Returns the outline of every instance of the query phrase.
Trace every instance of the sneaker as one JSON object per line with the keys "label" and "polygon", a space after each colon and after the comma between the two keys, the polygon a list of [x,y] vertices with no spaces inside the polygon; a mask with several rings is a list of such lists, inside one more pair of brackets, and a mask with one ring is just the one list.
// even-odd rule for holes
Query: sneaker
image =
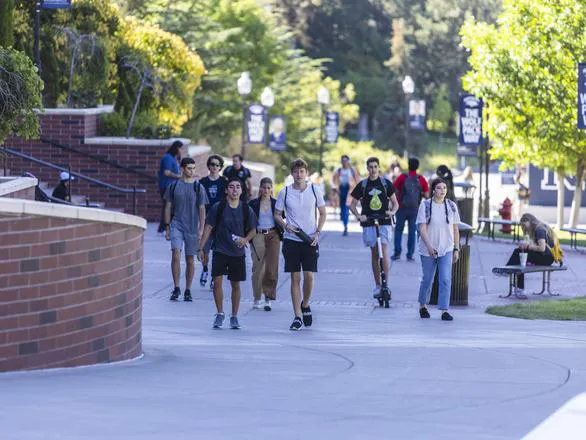
{"label": "sneaker", "polygon": [[373,296],[373,298],[378,299],[380,296],[381,290],[381,286],[375,286],[375,287],[372,292]]}
{"label": "sneaker", "polygon": [[304,326],[309,327],[312,325],[312,314],[311,310],[309,306],[305,307],[304,308],[301,304],[301,309],[302,313],[303,321]]}
{"label": "sneaker", "polygon": [[230,319],[230,325],[231,329],[240,329],[240,325],[237,317],[235,316],[231,316]]}
{"label": "sneaker", "polygon": [[180,289],[179,287],[175,287],[170,298],[171,301],[177,301],[181,293]]}
{"label": "sneaker", "polygon": [[192,296],[190,290],[191,289],[186,289],[184,293],[184,301],[189,302],[193,301],[192,300]]}
{"label": "sneaker", "polygon": [[344,236],[348,236],[348,232],[347,228],[345,228],[342,235]]}
{"label": "sneaker", "polygon": [[213,291],[214,289],[214,283],[213,278],[210,282],[210,290]]}
{"label": "sneaker", "polygon": [[524,292],[524,289],[523,289],[516,287],[514,292],[515,296],[522,299],[526,299],[527,297]]}
{"label": "sneaker", "polygon": [[203,271],[200,277],[200,283],[201,287],[204,287],[206,285],[208,277],[209,272],[207,271]]}
{"label": "sneaker", "polygon": [[396,254],[396,253],[391,256],[391,260],[394,261],[400,260],[400,254]]}
{"label": "sneaker", "polygon": [[222,327],[225,317],[226,316],[222,313],[216,313],[214,323],[212,328],[219,329]]}
{"label": "sneaker", "polygon": [[259,310],[263,308],[263,302],[262,304],[261,300],[254,300],[253,307],[253,309],[259,309]]}
{"label": "sneaker", "polygon": [[295,317],[290,327],[290,330],[293,331],[298,331],[301,329],[302,325],[302,321],[300,317]]}
{"label": "sneaker", "polygon": [[441,320],[444,321],[452,321],[453,319],[453,317],[446,311],[444,311],[441,316]]}
{"label": "sneaker", "polygon": [[271,300],[270,299],[265,297],[264,307],[264,311],[268,311],[267,312],[272,310],[271,304]]}
{"label": "sneaker", "polygon": [[419,309],[420,318],[430,318],[430,315],[426,307],[424,307]]}
{"label": "sneaker", "polygon": [[414,261],[414,257],[409,255],[407,255],[407,261],[412,262]]}

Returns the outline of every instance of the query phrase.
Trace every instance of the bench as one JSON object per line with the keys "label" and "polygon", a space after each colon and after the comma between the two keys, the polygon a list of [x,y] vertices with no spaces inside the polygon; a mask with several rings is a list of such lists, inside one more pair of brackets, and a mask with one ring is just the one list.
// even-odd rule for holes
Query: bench
{"label": "bench", "polygon": [[537,295],[541,295],[546,292],[551,296],[559,296],[559,294],[555,294],[550,291],[551,273],[559,271],[567,271],[567,266],[554,265],[550,266],[526,265],[528,266],[523,267],[519,265],[512,265],[510,266],[499,266],[492,269],[493,274],[502,275],[508,275],[509,279],[509,291],[507,295],[500,295],[501,298],[509,298],[514,292],[516,297],[520,299],[527,299],[527,295],[518,295],[516,289],[516,284],[517,282],[516,275],[520,274],[524,274],[542,272],[542,290],[532,294]]}
{"label": "bench", "polygon": [[493,219],[481,217],[478,220],[478,228],[477,233],[481,231],[481,226],[484,222],[488,227],[488,237],[494,240],[495,238],[495,225],[508,225],[512,227],[513,237],[513,241],[519,241],[520,239],[519,229],[520,223],[517,221],[509,220]]}
{"label": "bench", "polygon": [[574,228],[567,228],[563,227],[559,230],[563,231],[571,233],[570,234],[570,248],[577,250],[577,234],[586,234],[586,229]]}

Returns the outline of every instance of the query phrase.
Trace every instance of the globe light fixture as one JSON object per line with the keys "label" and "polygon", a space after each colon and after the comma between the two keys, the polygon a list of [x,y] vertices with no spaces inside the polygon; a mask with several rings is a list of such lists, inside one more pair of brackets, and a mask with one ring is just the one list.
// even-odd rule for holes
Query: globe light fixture
{"label": "globe light fixture", "polygon": [[237,82],[237,86],[239,94],[244,97],[247,96],[251,93],[252,87],[252,81],[249,72],[242,72]]}
{"label": "globe light fixture", "polygon": [[319,90],[317,95],[317,99],[320,104],[325,106],[329,104],[330,100],[330,95],[328,90],[326,87],[322,86]]}
{"label": "globe light fixture", "polygon": [[415,84],[412,78],[408,75],[407,75],[402,82],[402,88],[404,93],[407,94],[414,94]]}
{"label": "globe light fixture", "polygon": [[269,87],[265,87],[262,93],[260,98],[261,104],[265,107],[269,108],[273,106],[275,101],[274,96],[274,95],[271,88]]}

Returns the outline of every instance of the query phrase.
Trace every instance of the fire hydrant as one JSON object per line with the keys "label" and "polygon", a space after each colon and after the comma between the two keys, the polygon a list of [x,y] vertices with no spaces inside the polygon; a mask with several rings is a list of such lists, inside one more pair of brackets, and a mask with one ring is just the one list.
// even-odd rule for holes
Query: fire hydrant
{"label": "fire hydrant", "polygon": [[[513,204],[511,200],[507,197],[502,204],[502,208],[497,211],[503,220],[512,220],[512,208]],[[501,230],[502,233],[510,234],[512,231],[511,225],[502,225]]]}

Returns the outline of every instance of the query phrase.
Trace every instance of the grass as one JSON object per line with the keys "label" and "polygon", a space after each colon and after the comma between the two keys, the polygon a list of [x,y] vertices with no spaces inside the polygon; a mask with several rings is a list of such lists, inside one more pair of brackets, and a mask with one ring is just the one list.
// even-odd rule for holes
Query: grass
{"label": "grass", "polygon": [[[566,231],[556,231],[561,244],[570,246],[570,233]],[[506,234],[499,231],[500,225],[496,225],[495,238],[513,239],[513,234]],[[586,237],[582,234],[577,236],[577,244],[578,248],[582,248],[586,247],[586,238],[579,238],[582,237]],[[488,237],[487,233],[481,232],[478,236]]]}
{"label": "grass", "polygon": [[533,320],[534,319],[554,320],[577,321],[586,321],[586,296],[572,299],[539,301],[522,304],[515,304],[504,306],[494,306],[487,308],[486,313],[498,316]]}

